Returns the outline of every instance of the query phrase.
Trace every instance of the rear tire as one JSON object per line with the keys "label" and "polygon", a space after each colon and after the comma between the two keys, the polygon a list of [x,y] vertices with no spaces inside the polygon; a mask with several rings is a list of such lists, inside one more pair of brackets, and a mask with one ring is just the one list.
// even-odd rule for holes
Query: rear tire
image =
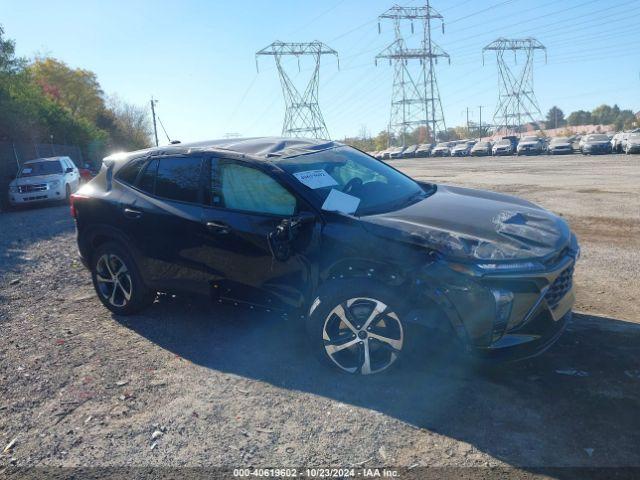
{"label": "rear tire", "polygon": [[97,248],[91,259],[91,272],[93,284],[99,299],[107,309],[118,315],[128,315],[135,314],[153,303],[156,292],[149,290],[144,283],[137,267],[132,257],[124,246],[115,242],[107,242]]}
{"label": "rear tire", "polygon": [[336,281],[322,287],[311,307],[306,326],[309,343],[313,352],[322,363],[343,373],[355,375],[367,375],[384,372],[396,365],[407,349],[407,328],[405,322],[406,310],[393,291],[375,282],[358,279],[351,281]]}

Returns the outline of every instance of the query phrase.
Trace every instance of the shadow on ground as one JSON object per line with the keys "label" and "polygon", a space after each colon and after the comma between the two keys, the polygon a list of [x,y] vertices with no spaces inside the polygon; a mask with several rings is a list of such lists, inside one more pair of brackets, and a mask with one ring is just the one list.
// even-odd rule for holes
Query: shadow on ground
{"label": "shadow on ground", "polygon": [[[198,365],[269,383],[278,387],[312,393],[348,404],[374,410],[412,425],[472,444],[476,448],[512,465],[570,466],[575,465],[640,465],[640,347],[640,326],[612,319],[578,314],[559,342],[543,356],[522,362],[490,368],[465,362],[439,361],[433,365],[426,351],[421,361],[403,365],[388,374],[365,378],[351,377],[328,370],[309,355],[300,323],[233,307],[214,308],[198,302],[167,298],[156,303],[145,315],[116,320],[162,347]],[[599,461],[590,461],[595,450]]]}

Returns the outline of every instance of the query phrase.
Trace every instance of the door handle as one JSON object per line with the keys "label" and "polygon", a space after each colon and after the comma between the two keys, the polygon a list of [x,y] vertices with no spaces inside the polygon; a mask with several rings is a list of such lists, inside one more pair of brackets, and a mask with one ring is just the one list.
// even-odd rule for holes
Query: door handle
{"label": "door handle", "polygon": [[220,234],[228,234],[230,231],[230,227],[226,224],[222,222],[207,221],[206,224],[207,229],[211,231],[212,232]]}
{"label": "door handle", "polygon": [[137,219],[141,217],[142,216],[142,212],[141,211],[129,208],[124,208],[123,212],[125,217],[133,219]]}

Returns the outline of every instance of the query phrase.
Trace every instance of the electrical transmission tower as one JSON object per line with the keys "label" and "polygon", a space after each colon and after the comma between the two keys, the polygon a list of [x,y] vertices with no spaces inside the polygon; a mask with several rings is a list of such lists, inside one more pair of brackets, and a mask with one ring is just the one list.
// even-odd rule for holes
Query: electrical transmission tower
{"label": "electrical transmission tower", "polygon": [[[534,115],[542,116],[539,105],[534,93],[533,72],[533,63],[536,50],[542,50],[545,54],[545,63],[547,56],[546,47],[534,38],[516,39],[499,38],[485,47],[483,51],[483,65],[485,51],[495,51],[500,78],[499,83],[499,96],[498,105],[494,115],[493,121],[497,129],[512,133],[519,133],[524,121],[536,122]],[[525,61],[520,71],[513,70],[505,56],[511,51],[516,65],[518,52],[524,52]]]}
{"label": "electrical transmission tower", "polygon": [[[282,131],[282,136],[307,137],[325,139],[329,139],[329,134],[318,103],[319,75],[321,55],[335,55],[339,66],[338,53],[318,40],[308,43],[288,43],[276,41],[256,53],[256,68],[258,64],[258,56],[274,56],[282,88],[285,105],[285,116]],[[286,56],[295,56],[298,61],[298,68],[300,72],[300,56],[311,56],[315,61],[315,66],[303,94],[300,93],[285,70],[282,59]]]}
{"label": "electrical transmission tower", "polygon": [[[440,20],[444,34],[444,21],[442,16],[430,6],[430,1],[426,0],[426,6],[416,7],[404,7],[396,5],[379,16],[378,28],[380,33],[380,20],[393,20],[395,41],[375,57],[375,63],[382,59],[388,59],[390,64],[394,63],[394,72],[389,129],[389,134],[400,140],[405,146],[408,131],[425,126],[427,136],[435,140],[439,132],[446,130],[446,126],[434,67],[439,58],[447,58],[450,63],[449,55],[432,41],[431,20]],[[402,33],[402,26],[408,21],[411,25],[411,32],[414,33],[414,22],[419,22],[422,32],[422,39],[419,48],[408,48]],[[416,71],[409,68],[409,60],[418,60],[421,68]]]}

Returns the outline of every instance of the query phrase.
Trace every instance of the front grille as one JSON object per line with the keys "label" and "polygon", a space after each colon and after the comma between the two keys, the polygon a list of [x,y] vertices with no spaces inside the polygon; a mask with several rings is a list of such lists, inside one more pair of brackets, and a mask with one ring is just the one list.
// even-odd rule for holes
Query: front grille
{"label": "front grille", "polygon": [[574,265],[572,264],[560,274],[550,287],[545,295],[545,298],[550,308],[555,308],[566,294],[572,289],[572,280],[574,269]]}
{"label": "front grille", "polygon": [[32,184],[28,185],[19,185],[18,188],[19,193],[27,193],[34,192],[43,191],[47,189],[47,185],[45,184]]}

